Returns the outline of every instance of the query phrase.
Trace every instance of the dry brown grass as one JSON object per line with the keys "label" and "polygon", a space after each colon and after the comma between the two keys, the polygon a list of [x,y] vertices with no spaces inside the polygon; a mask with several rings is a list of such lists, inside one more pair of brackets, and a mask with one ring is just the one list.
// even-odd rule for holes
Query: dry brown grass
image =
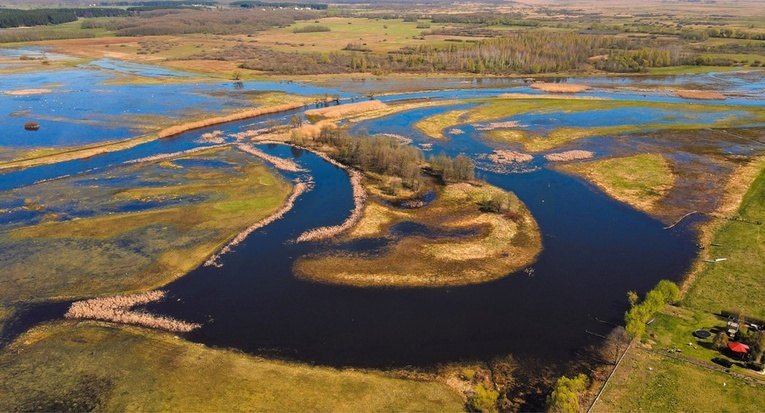
{"label": "dry brown grass", "polygon": [[131,311],[133,307],[161,300],[166,296],[164,291],[155,290],[133,295],[98,298],[74,302],[65,315],[66,318],[77,319],[90,319],[108,321],[124,324],[129,324],[175,332],[189,332],[201,326],[200,324],[184,322],[167,317],[153,315],[145,312]]}
{"label": "dry brown grass", "polygon": [[298,109],[304,107],[302,102],[257,108],[236,113],[229,115],[211,118],[182,124],[173,126],[160,131],[157,135],[160,139],[177,135],[191,130],[203,128],[220,124],[247,119],[255,117]]}
{"label": "dry brown grass", "polygon": [[545,155],[544,158],[549,161],[554,162],[564,162],[576,160],[589,159],[593,157],[594,153],[590,151],[580,150],[571,150],[558,153],[553,153]]}
{"label": "dry brown grass", "polygon": [[305,170],[290,159],[281,158],[267,154],[254,147],[243,144],[237,144],[236,147],[240,150],[257,157],[271,164],[278,169],[290,172],[301,172]]}
{"label": "dry brown grass", "polygon": [[[331,253],[300,258],[295,265],[295,272],[298,277],[319,282],[365,287],[374,286],[403,287],[437,287],[475,284],[503,277],[532,263],[541,250],[541,237],[535,221],[523,204],[513,194],[507,194],[511,211],[506,215],[481,212],[478,205],[481,201],[506,192],[492,186],[462,183],[449,185],[441,190],[438,199],[429,205],[418,209],[402,210],[372,202],[368,205],[358,226],[348,235],[347,239],[390,236],[388,231],[393,224],[403,220],[412,221],[429,227],[443,234],[432,237],[416,236],[404,236],[397,239],[380,253],[373,255],[361,255],[346,253]],[[464,235],[449,235],[449,231],[456,231]]]}
{"label": "dry brown grass", "polygon": [[494,163],[504,165],[516,163],[520,163],[529,162],[533,160],[533,156],[529,154],[508,150],[494,150],[492,154],[488,155],[488,159]]}
{"label": "dry brown grass", "polygon": [[540,90],[545,92],[554,93],[577,93],[586,91],[590,89],[590,87],[585,85],[576,84],[560,83],[550,83],[539,82],[531,84],[532,89]]}
{"label": "dry brown grass", "polygon": [[305,115],[309,117],[314,117],[328,119],[338,119],[346,117],[350,115],[358,114],[364,112],[383,109],[388,107],[388,105],[378,100],[370,100],[366,101],[353,103],[327,107],[318,109],[313,109],[305,111]]}
{"label": "dry brown grass", "polygon": [[711,91],[695,90],[681,90],[674,92],[676,96],[686,99],[707,100],[725,100],[726,96],[718,92]]}
{"label": "dry brown grass", "polygon": [[6,91],[2,93],[12,96],[23,96],[34,95],[49,94],[54,92],[50,89],[19,89],[21,90]]}
{"label": "dry brown grass", "polygon": [[353,189],[354,209],[351,211],[351,215],[340,225],[326,227],[322,227],[307,231],[302,234],[297,238],[296,242],[314,241],[328,239],[332,238],[348,230],[357,224],[362,216],[366,202],[367,194],[363,185],[363,177],[360,172],[346,167],[342,167],[348,171],[350,177],[350,181]]}

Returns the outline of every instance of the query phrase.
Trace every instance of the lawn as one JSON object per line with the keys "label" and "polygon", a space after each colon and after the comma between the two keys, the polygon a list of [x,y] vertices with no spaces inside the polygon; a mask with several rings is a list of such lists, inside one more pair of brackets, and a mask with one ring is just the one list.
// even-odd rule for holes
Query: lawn
{"label": "lawn", "polygon": [[201,405],[205,411],[312,412],[463,412],[463,401],[457,393],[441,383],[398,379],[380,373],[317,367],[302,364],[265,360],[233,351],[209,348],[182,340],[171,334],[141,328],[90,322],[61,322],[33,328],[0,353],[0,404],[8,411],[199,411]]}

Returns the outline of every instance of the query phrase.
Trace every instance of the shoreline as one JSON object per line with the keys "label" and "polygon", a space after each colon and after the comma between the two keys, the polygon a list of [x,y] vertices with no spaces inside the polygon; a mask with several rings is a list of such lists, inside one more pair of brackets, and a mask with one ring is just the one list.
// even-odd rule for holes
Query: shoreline
{"label": "shoreline", "polygon": [[104,154],[126,150],[150,142],[175,136],[193,130],[246,119],[298,109],[304,107],[303,103],[292,103],[253,109],[225,116],[220,116],[197,121],[193,121],[165,128],[156,133],[152,133],[122,140],[71,148],[63,148],[57,153],[22,159],[17,159],[0,163],[0,171],[7,170],[16,170],[82,159]]}

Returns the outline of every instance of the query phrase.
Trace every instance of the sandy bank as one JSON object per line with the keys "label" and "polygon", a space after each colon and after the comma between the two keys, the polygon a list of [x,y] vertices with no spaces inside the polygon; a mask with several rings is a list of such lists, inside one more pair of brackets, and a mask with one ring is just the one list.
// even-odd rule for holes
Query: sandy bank
{"label": "sandy bank", "polygon": [[682,90],[680,91],[676,91],[675,95],[681,98],[687,99],[704,100],[725,100],[726,96],[718,92],[711,91],[695,90]]}

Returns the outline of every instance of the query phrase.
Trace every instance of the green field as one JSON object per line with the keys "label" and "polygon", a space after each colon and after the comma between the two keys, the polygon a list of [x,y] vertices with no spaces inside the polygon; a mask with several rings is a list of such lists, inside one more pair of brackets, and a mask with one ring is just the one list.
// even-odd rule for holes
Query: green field
{"label": "green field", "polygon": [[665,357],[640,349],[631,349],[626,356],[598,402],[591,411],[596,413],[618,412],[748,412],[765,410],[765,386],[735,378],[725,373],[710,370],[670,358]]}
{"label": "green field", "polygon": [[[721,247],[709,246],[711,258],[727,258],[727,261],[713,264],[707,264],[692,286],[685,300],[685,304],[697,310],[717,313],[722,310],[741,311],[747,315],[765,320],[765,308],[757,297],[763,297],[765,293],[765,232],[764,226],[736,221],[724,222],[711,241]],[[746,194],[738,211],[739,216],[752,221],[765,222],[765,171],[756,178]]]}
{"label": "green field", "polygon": [[140,328],[90,322],[62,322],[37,327],[29,331],[0,353],[0,403],[5,411],[199,411],[201,407],[206,411],[315,412],[463,412],[463,401],[457,393],[440,383],[399,379],[378,373],[336,369],[260,359],[234,351],[212,349],[180,339],[174,335]]}

